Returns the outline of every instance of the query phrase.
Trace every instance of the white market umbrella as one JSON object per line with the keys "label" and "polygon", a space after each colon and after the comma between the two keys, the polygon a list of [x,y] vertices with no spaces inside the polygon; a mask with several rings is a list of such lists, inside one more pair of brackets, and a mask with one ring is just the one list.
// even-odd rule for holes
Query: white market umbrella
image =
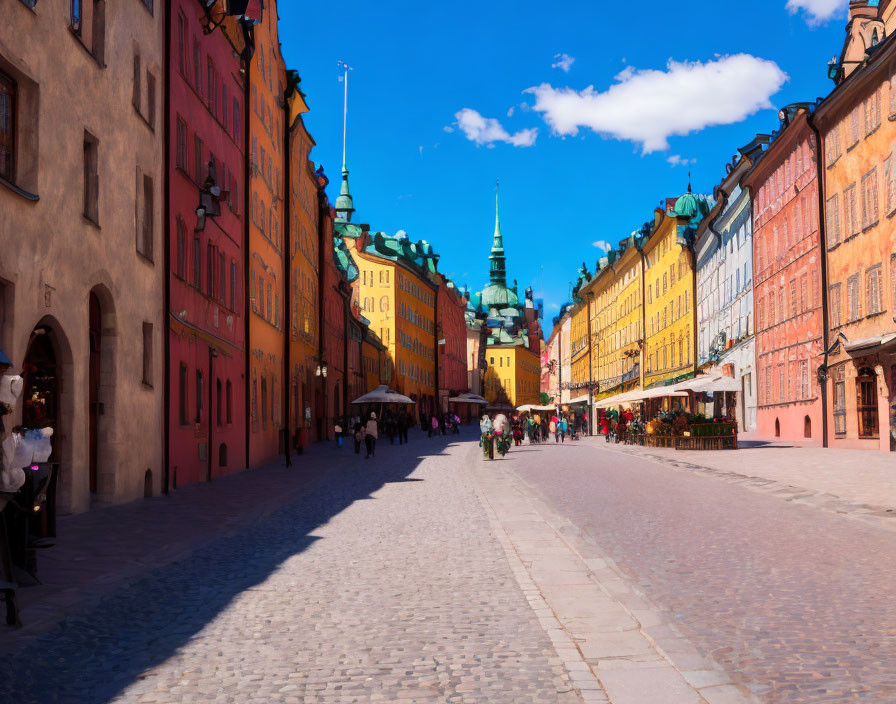
{"label": "white market umbrella", "polygon": [[413,405],[417,403],[408,397],[388,388],[386,385],[380,385],[374,390],[363,395],[351,402],[353,404],[380,403],[391,403]]}
{"label": "white market umbrella", "polygon": [[458,396],[449,398],[447,401],[457,403],[465,403],[487,405],[488,401],[482,396],[470,393],[465,393]]}

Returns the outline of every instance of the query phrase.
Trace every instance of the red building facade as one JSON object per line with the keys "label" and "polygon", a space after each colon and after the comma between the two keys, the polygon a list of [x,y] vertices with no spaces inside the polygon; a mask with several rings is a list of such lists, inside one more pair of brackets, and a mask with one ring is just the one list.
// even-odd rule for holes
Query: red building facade
{"label": "red building facade", "polygon": [[761,435],[822,444],[823,402],[817,372],[823,361],[822,257],[817,172],[817,141],[808,121],[810,107],[800,104],[783,109],[785,121],[754,169],[745,179],[753,197],[754,267],[754,318],[756,326],[756,367],[758,378],[757,430]]}
{"label": "red building facade", "polygon": [[242,47],[235,22],[207,35],[200,21],[202,11],[196,0],[176,0],[171,4],[168,119],[168,201],[169,311],[168,355],[169,367],[169,485],[177,486],[226,474],[246,467],[245,369],[244,218],[244,140],[246,115],[240,57]]}
{"label": "red building facade", "polygon": [[448,409],[448,398],[468,391],[468,383],[466,361],[466,324],[465,319],[466,299],[460,295],[454,283],[440,274],[435,274],[439,286],[436,315],[438,338],[438,371],[439,387],[438,392],[440,399],[439,410],[444,411]]}

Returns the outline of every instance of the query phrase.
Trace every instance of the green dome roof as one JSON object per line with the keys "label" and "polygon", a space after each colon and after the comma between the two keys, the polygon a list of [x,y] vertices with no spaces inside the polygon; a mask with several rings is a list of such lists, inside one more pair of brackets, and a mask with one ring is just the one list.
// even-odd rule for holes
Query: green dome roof
{"label": "green dome roof", "polygon": [[507,287],[502,285],[493,283],[486,286],[480,293],[480,300],[482,307],[486,309],[493,308],[498,308],[519,307],[519,299],[517,294]]}
{"label": "green dome roof", "polygon": [[689,192],[679,197],[675,202],[674,211],[675,215],[682,217],[687,217],[690,221],[699,223],[705,216],[709,214],[710,208],[709,202],[705,197],[694,194]]}

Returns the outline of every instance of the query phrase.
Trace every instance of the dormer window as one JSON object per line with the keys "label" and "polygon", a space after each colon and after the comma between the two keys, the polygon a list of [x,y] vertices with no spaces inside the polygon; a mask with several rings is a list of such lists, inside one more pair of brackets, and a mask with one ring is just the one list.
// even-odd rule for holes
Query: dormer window
{"label": "dormer window", "polygon": [[877,46],[879,43],[879,37],[877,29],[874,29],[872,35],[871,42],[871,46]]}

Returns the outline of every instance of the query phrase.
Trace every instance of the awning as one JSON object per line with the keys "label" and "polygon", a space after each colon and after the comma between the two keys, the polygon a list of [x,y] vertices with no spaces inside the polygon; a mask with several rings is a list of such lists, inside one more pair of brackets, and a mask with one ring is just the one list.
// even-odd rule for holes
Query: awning
{"label": "awning", "polygon": [[488,401],[484,397],[470,393],[466,393],[456,397],[450,397],[447,401],[455,403],[463,403],[487,405]]}
{"label": "awning", "polygon": [[887,345],[896,340],[896,332],[883,335],[844,343],[844,348],[847,352],[852,353],[862,351],[866,351],[872,348]]}
{"label": "awning", "polygon": [[567,402],[567,405],[582,403],[588,403],[589,399],[589,395],[583,395],[571,400]]}
{"label": "awning", "polygon": [[365,394],[351,402],[353,404],[376,403],[392,403],[413,405],[417,403],[410,398],[390,389],[385,385],[381,385],[374,390]]}
{"label": "awning", "polygon": [[525,404],[516,408],[516,410],[520,412],[538,411],[543,412],[553,411],[557,409],[555,406],[547,406],[531,404]]}
{"label": "awning", "polygon": [[594,403],[595,408],[607,408],[619,405],[625,403],[629,403],[638,399],[638,394],[643,393],[639,390],[622,393],[608,397]]}
{"label": "awning", "polygon": [[720,375],[710,374],[708,375],[701,375],[674,385],[671,388],[677,391],[704,392],[708,393],[725,392],[736,392],[741,390],[740,382],[734,378]]}
{"label": "awning", "polygon": [[645,400],[664,397],[687,397],[687,392],[676,390],[675,386],[667,386],[665,387],[657,387],[643,391],[631,392],[636,400]]}

